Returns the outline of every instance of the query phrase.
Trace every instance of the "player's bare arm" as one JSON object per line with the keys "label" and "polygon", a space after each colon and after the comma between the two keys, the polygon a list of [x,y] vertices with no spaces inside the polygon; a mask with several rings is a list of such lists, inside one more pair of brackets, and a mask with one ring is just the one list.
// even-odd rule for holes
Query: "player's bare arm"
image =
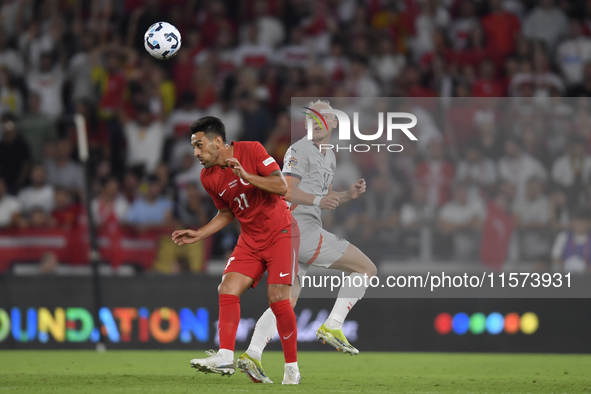
{"label": "player's bare arm", "polygon": [[351,186],[348,191],[340,192],[334,192],[332,189],[332,185],[329,186],[329,194],[332,193],[336,194],[340,203],[345,203],[352,200],[359,198],[366,190],[366,181],[362,178],[357,181],[353,184]]}
{"label": "player's bare arm", "polygon": [[178,245],[191,244],[197,242],[210,236],[217,232],[234,220],[234,214],[229,208],[225,208],[218,211],[218,213],[209,223],[197,230],[192,230],[188,229],[175,231],[172,235],[172,240]]}
{"label": "player's bare arm", "polygon": [[225,160],[232,169],[234,173],[246,182],[264,191],[278,195],[285,196],[288,190],[288,185],[282,173],[278,170],[273,171],[269,176],[260,176],[246,172],[239,162],[236,158],[230,158]]}
{"label": "player's bare arm", "polygon": [[[286,196],[285,195],[286,200],[294,204],[314,206],[314,200],[317,196],[305,192],[298,187],[300,179],[296,177],[288,175],[288,190]],[[321,199],[319,205],[323,209],[335,209],[339,204],[339,197],[334,193],[329,193]]]}

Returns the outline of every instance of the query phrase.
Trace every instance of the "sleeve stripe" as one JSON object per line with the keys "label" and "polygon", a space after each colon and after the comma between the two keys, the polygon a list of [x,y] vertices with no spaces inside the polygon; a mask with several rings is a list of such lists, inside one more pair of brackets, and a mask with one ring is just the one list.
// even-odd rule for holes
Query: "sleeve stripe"
{"label": "sleeve stripe", "polygon": [[283,175],[286,176],[292,176],[297,178],[301,180],[302,178],[301,176],[296,174],[287,172],[283,172]]}

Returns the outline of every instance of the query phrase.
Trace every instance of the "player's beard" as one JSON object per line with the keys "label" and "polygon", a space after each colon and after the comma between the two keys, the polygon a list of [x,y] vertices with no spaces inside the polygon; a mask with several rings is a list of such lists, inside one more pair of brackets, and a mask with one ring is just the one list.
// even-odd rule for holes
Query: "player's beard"
{"label": "player's beard", "polygon": [[217,160],[219,156],[219,152],[217,150],[213,149],[212,150],[209,155],[211,158],[211,160],[206,160],[202,161],[202,165],[207,169],[211,168]]}

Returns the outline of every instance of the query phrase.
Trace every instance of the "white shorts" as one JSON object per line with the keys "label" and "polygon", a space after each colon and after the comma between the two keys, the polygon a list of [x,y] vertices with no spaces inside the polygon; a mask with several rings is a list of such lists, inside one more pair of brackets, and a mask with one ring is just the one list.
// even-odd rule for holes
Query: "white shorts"
{"label": "white shorts", "polygon": [[327,231],[320,227],[316,227],[300,229],[300,239],[298,275],[300,278],[306,274],[309,266],[311,265],[319,267],[328,268],[343,256],[349,245],[349,241],[341,238]]}

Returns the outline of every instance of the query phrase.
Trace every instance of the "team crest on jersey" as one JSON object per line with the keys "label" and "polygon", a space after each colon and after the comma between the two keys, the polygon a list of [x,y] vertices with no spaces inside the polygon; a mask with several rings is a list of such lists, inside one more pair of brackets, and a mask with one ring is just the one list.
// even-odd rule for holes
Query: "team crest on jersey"
{"label": "team crest on jersey", "polygon": [[335,172],[335,167],[334,163],[331,163],[330,166],[332,172]]}
{"label": "team crest on jersey", "polygon": [[289,158],[289,159],[287,163],[287,167],[293,168],[297,168],[298,166],[298,159],[294,157]]}

